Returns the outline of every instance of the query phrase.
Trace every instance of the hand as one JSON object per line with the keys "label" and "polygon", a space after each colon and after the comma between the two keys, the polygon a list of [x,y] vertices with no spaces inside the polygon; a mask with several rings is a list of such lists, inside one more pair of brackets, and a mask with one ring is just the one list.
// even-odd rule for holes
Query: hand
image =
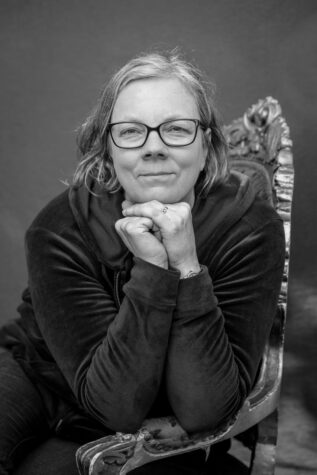
{"label": "hand", "polygon": [[137,217],[133,216],[131,217],[127,217],[119,220],[114,224],[117,232],[133,255],[153,264],[168,269],[168,262],[166,250],[156,235],[151,232],[153,229],[153,223],[151,219],[144,217]]}
{"label": "hand", "polygon": [[146,203],[132,204],[127,201],[123,203],[123,215],[130,217],[141,217],[150,219],[154,226],[153,227],[157,235],[162,242],[167,254],[169,265],[171,268],[178,269],[181,273],[181,277],[187,275],[190,271],[199,272],[200,268],[197,257],[194,233],[192,222],[191,209],[188,203],[182,202],[173,204],[165,205],[157,201],[151,201]]}

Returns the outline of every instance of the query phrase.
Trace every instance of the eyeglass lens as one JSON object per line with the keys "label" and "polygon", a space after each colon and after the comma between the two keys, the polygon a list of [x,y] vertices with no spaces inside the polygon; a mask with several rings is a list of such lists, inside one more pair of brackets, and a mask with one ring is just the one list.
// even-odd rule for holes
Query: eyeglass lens
{"label": "eyeglass lens", "polygon": [[[195,137],[198,125],[196,120],[191,119],[184,119],[180,120],[169,121],[161,124],[161,125],[154,129],[158,131],[161,138],[166,145],[177,146],[181,146],[189,144],[195,139]],[[148,136],[148,131],[152,130],[144,124],[131,122],[123,122],[121,123],[113,124],[111,127],[112,138],[117,146],[127,148],[133,148],[143,146]]]}

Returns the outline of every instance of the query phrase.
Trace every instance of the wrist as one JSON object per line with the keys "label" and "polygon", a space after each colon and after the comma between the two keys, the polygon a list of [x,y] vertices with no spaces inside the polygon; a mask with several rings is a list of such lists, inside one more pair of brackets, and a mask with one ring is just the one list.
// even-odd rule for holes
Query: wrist
{"label": "wrist", "polygon": [[201,272],[201,267],[199,263],[197,262],[175,265],[172,266],[172,269],[178,270],[180,273],[180,279],[183,279],[195,276]]}
{"label": "wrist", "polygon": [[202,271],[203,270],[201,266],[199,266],[199,269],[194,270],[190,270],[186,273],[181,274],[181,275],[180,279],[182,280],[186,279],[199,275]]}
{"label": "wrist", "polygon": [[164,269],[168,269],[168,261],[163,259],[164,260],[160,260],[153,258],[148,258],[144,259],[144,258],[142,259],[145,260],[145,261],[158,267],[160,267]]}
{"label": "wrist", "polygon": [[199,270],[191,270],[186,274],[182,275],[181,273],[181,280],[187,279],[195,276],[199,275],[202,271],[203,270],[201,266],[200,265]]}

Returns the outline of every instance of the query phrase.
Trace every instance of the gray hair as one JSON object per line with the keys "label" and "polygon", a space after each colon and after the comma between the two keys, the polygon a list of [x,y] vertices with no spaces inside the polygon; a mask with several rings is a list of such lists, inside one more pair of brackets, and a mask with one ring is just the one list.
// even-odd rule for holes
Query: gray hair
{"label": "gray hair", "polygon": [[109,152],[108,143],[108,126],[110,122],[114,106],[121,90],[131,82],[142,79],[159,78],[175,78],[180,80],[193,95],[197,105],[203,127],[212,129],[210,138],[204,135],[208,150],[205,166],[200,175],[197,184],[201,195],[207,195],[211,188],[225,180],[227,175],[227,144],[222,132],[212,98],[212,91],[208,82],[203,80],[203,76],[199,69],[183,59],[174,50],[168,53],[154,53],[138,56],[127,63],[113,76],[105,87],[92,113],[79,129],[77,140],[80,159],[74,175],[74,185],[87,184],[89,178],[93,178],[106,190],[110,192],[117,192],[121,187],[115,172],[112,159]]}

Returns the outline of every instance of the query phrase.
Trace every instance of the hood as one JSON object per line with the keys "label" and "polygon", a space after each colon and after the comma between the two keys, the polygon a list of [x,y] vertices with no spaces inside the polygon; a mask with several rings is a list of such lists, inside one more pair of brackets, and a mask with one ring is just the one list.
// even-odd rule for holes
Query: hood
{"label": "hood", "polygon": [[[106,192],[96,183],[92,181],[89,185],[89,189],[85,186],[71,187],[69,193],[69,201],[75,219],[88,246],[100,261],[115,270],[121,269],[127,266],[127,262],[130,257],[130,253],[115,230],[115,222],[122,217],[122,212],[121,204],[124,199],[123,191],[112,193]],[[192,211],[198,257],[201,263],[211,243],[215,245],[224,233],[228,231],[245,213],[254,201],[254,193],[247,176],[232,170],[227,181],[211,191],[207,197],[197,197]]]}

